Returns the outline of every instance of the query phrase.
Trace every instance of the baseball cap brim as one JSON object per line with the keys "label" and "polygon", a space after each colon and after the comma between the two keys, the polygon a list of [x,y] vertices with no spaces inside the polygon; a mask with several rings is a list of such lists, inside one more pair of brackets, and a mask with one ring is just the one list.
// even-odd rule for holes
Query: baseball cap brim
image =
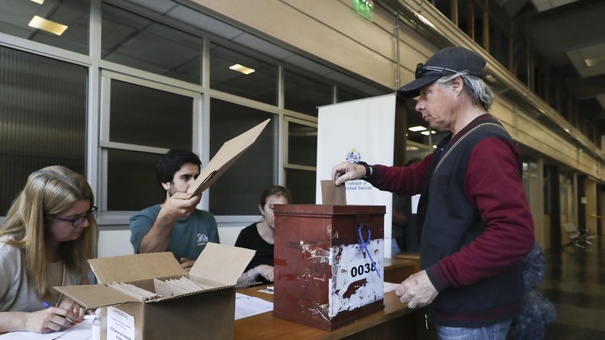
{"label": "baseball cap brim", "polygon": [[406,98],[413,98],[419,96],[419,90],[424,87],[429,85],[437,80],[444,75],[440,74],[430,76],[424,76],[420,78],[416,79],[409,83],[401,87],[396,92]]}

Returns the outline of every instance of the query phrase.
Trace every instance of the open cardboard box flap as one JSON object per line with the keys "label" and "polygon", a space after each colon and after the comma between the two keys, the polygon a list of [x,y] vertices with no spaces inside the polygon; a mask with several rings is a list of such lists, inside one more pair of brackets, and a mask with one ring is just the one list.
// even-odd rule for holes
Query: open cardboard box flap
{"label": "open cardboard box flap", "polygon": [[[100,284],[96,285],[88,285],[53,287],[58,291],[88,309],[130,302],[138,302],[139,300],[107,286],[115,282],[124,283],[145,280],[182,277],[187,274],[182,268],[172,253],[168,252],[158,253],[139,254],[93,259],[89,260],[90,265]],[[249,249],[212,243],[208,243],[196,261],[189,274],[190,279],[194,281],[212,282],[218,285],[212,289],[202,290],[194,294],[235,286],[237,280],[253,257],[256,251]],[[156,302],[171,298],[167,297],[162,299],[152,300],[146,302]]]}
{"label": "open cardboard box flap", "polygon": [[163,252],[159,253],[150,253],[91,259],[88,261],[99,283],[106,285],[116,282],[129,282],[141,280],[173,276],[182,276],[186,274],[184,270],[171,252]]}
{"label": "open cardboard box flap", "polygon": [[104,285],[79,285],[69,286],[53,287],[58,291],[71,299],[86,309],[91,309],[123,303],[131,302],[135,302],[139,301],[135,298]]}
{"label": "open cardboard box flap", "polygon": [[223,245],[215,243],[208,243],[189,272],[190,278],[195,281],[196,278],[214,281],[226,286],[233,286],[237,284],[237,280],[241,275],[253,257],[256,251],[250,249],[238,247]]}
{"label": "open cardboard box flap", "polygon": [[224,143],[216,154],[203,169],[193,185],[190,186],[187,192],[193,196],[211,186],[256,140],[271,119],[268,119],[238,136]]}

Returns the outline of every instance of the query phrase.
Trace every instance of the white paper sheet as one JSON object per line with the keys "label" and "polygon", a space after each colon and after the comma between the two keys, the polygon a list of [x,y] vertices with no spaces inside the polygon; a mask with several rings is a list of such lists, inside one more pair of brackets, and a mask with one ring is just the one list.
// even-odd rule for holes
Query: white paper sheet
{"label": "white paper sheet", "polygon": [[68,329],[62,331],[44,334],[28,332],[13,332],[0,335],[0,340],[52,340],[56,339],[65,340],[85,340],[92,339],[92,321],[95,317],[91,315],[86,315],[83,322],[75,325]]}
{"label": "white paper sheet", "polygon": [[253,297],[239,293],[236,293],[235,314],[235,320],[236,320],[267,312],[272,311],[273,309],[273,303],[262,299],[261,298]]}

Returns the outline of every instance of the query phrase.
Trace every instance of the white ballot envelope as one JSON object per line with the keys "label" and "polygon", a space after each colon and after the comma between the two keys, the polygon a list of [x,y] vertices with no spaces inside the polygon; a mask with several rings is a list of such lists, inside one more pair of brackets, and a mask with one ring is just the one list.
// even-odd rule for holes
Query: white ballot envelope
{"label": "white ballot envelope", "polygon": [[193,196],[203,191],[212,185],[256,140],[262,131],[270,121],[272,119],[268,119],[253,128],[234,138],[224,143],[216,154],[203,169],[193,185],[190,186],[187,192]]}

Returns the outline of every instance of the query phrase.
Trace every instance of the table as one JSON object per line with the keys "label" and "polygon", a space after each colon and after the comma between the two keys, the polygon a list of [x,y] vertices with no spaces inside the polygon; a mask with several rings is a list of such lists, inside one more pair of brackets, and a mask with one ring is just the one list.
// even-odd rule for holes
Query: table
{"label": "table", "polygon": [[400,260],[406,260],[413,261],[415,264],[415,272],[421,271],[420,270],[420,257],[418,253],[397,253],[399,254],[395,254],[394,258]]}
{"label": "table", "polygon": [[[384,294],[384,309],[380,311],[362,318],[355,322],[337,329],[331,332],[322,330],[275,317],[272,312],[268,312],[235,321],[234,339],[298,339],[302,338],[309,339],[388,339],[392,338],[419,339],[429,339],[430,337],[424,326],[424,308],[410,310],[400,302],[394,291]],[[399,283],[414,273],[417,265],[415,261],[410,259],[394,259],[384,258],[385,270],[385,282]],[[237,289],[238,293],[256,297],[273,302],[273,295],[259,292],[268,285]]]}
{"label": "table", "polygon": [[[341,339],[345,338],[352,339],[366,339],[370,338],[383,339],[389,339],[397,336],[401,338],[404,334],[406,339],[419,339],[422,332],[421,327],[424,323],[424,309],[411,310],[400,302],[394,291],[384,294],[384,310],[369,315],[355,322],[330,332],[274,317],[272,311],[235,321],[234,339]],[[264,299],[273,302],[273,295],[260,292],[259,291],[267,286],[258,286],[236,290],[239,293]]]}
{"label": "table", "polygon": [[[412,339],[431,338],[424,325],[424,308],[409,310],[392,291],[384,294],[384,303],[385,307],[383,310],[367,316],[355,322],[330,332],[311,327],[275,317],[269,312],[235,321],[235,339],[249,339],[253,338],[272,339],[281,339],[290,337],[294,339],[304,338],[309,339],[366,339],[370,338],[383,339],[405,336],[405,338]],[[399,283],[418,270],[419,265],[417,258],[384,258],[384,274],[386,282]],[[238,290],[239,293],[260,298],[273,302],[273,295],[258,292],[267,286],[258,286]]]}

